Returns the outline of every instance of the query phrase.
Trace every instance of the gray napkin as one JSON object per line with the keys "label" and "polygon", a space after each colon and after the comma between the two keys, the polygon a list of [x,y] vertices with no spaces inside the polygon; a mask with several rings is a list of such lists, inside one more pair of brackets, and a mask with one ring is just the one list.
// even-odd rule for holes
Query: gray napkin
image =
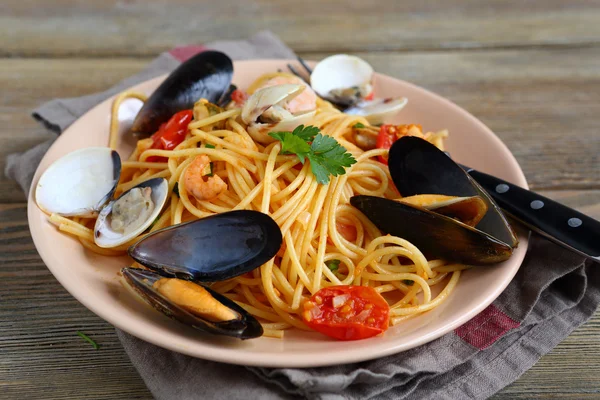
{"label": "gray napkin", "polygon": [[[142,341],[119,330],[117,334],[136,368],[156,399],[278,399],[283,398],[336,399],[400,399],[407,398],[430,399],[484,399],[511,383],[575,329],[591,317],[600,303],[600,268],[538,236],[532,236],[526,258],[517,275],[500,297],[480,314],[453,332],[425,345],[399,354],[361,363],[309,369],[291,369],[249,368],[197,359],[166,350]],[[51,130],[60,133],[76,119],[99,102],[132,85],[170,71],[182,61],[205,48],[221,50],[234,59],[265,58],[293,58],[295,54],[270,32],[262,32],[246,41],[220,41],[201,46],[178,48],[161,55],[139,74],[125,80],[106,92],[74,99],[59,99],[48,102],[33,112],[33,116]],[[24,153],[9,155],[5,173],[28,191],[34,170],[52,142],[46,142]]]}

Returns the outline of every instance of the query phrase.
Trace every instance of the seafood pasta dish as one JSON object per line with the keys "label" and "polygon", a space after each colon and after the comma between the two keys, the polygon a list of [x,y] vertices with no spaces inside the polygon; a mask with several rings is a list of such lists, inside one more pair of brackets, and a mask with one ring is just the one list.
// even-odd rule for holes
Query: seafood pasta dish
{"label": "seafood pasta dish", "polygon": [[[287,71],[266,71],[248,87],[235,87],[232,61],[223,53],[206,50],[180,65],[151,95],[126,91],[114,98],[108,146],[79,149],[55,161],[36,184],[35,201],[58,230],[75,238],[89,251],[108,256],[129,254],[132,262],[121,269],[123,285],[160,312],[201,332],[247,339],[263,336],[283,338],[288,329],[314,330],[337,340],[357,340],[384,334],[388,327],[438,307],[456,290],[462,271],[473,266],[496,264],[508,259],[518,243],[513,231],[497,205],[444,151],[444,143],[451,133],[422,129],[429,121],[410,121],[394,125],[410,98],[377,98],[372,67],[360,58],[343,54],[325,58],[312,69],[304,63]],[[130,97],[145,102],[127,133],[136,137],[136,147],[126,160],[115,151],[119,137],[118,107]]]}

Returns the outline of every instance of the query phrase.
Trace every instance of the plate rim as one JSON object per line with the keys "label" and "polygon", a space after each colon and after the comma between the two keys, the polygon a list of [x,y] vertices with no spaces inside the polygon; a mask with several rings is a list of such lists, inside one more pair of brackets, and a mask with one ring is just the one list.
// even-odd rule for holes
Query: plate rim
{"label": "plate rim", "polygon": [[[49,256],[39,244],[42,240],[42,235],[38,234],[34,219],[36,206],[34,197],[36,184],[39,179],[41,165],[50,151],[67,137],[66,133],[70,131],[78,121],[86,118],[89,114],[113,101],[116,96],[123,91],[130,90],[164,80],[169,74],[162,75],[136,83],[116,93],[93,107],[75,121],[58,137],[47,151],[36,169],[29,191],[27,206],[28,223],[33,242],[45,265],[66,291],[89,310],[113,326],[135,337],[160,347],[197,358],[245,366],[299,368],[318,367],[365,361],[403,352],[430,342],[450,332],[467,322],[486,308],[500,295],[512,280],[522,265],[529,242],[527,237],[519,243],[519,248],[525,248],[520,254],[521,258],[511,277],[495,287],[494,291],[487,296],[485,301],[439,329],[421,337],[408,347],[403,347],[402,344],[389,345],[367,353],[354,350],[327,359],[311,360],[287,356],[285,351],[268,357],[252,359],[240,357],[239,350],[205,344],[215,351],[200,355],[198,351],[155,340],[151,335],[141,329],[132,331],[128,325],[123,323],[87,300],[74,286],[64,282],[64,277],[59,268],[48,263]],[[376,76],[383,76],[416,90],[425,92],[452,109],[452,113],[459,113],[470,120],[488,135],[503,152],[517,173],[513,183],[528,189],[527,181],[522,169],[513,154],[502,140],[480,120],[457,104],[446,98],[418,85],[384,74],[376,73]],[[290,59],[258,59],[234,61],[234,68],[246,64],[271,62],[284,63],[297,61]]]}

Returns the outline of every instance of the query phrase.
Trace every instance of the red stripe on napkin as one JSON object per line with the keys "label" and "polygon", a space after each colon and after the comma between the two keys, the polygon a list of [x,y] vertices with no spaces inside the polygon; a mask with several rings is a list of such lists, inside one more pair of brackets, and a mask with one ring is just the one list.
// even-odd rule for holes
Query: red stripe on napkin
{"label": "red stripe on napkin", "polygon": [[204,46],[200,45],[191,45],[187,46],[177,47],[169,51],[169,54],[178,60],[183,62],[197,54],[208,49]]}
{"label": "red stripe on napkin", "polygon": [[520,326],[520,324],[512,319],[492,304],[472,319],[454,331],[462,340],[481,350],[485,349],[494,343],[507,332]]}

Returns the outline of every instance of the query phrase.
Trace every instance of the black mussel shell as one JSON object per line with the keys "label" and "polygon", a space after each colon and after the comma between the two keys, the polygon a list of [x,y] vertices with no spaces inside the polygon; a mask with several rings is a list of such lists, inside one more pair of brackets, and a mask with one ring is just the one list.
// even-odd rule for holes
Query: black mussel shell
{"label": "black mussel shell", "polygon": [[175,225],[152,233],[129,248],[129,255],[139,263],[166,276],[202,282],[214,282],[229,279],[251,271],[273,258],[282,245],[282,236],[280,228],[271,217],[258,211],[240,210],[218,214],[194,221]]}
{"label": "black mussel shell", "polygon": [[462,197],[479,196],[487,203],[488,211],[481,221],[476,225],[478,229],[509,245],[514,248],[518,245],[518,238],[500,209],[484,189],[467,174],[464,170],[442,151],[432,144],[420,138],[407,136],[399,139],[392,146],[389,153],[389,167],[391,176],[396,187],[403,197],[421,194],[439,194]]}
{"label": "black mussel shell", "polygon": [[216,105],[229,88],[233,73],[233,64],[230,58],[223,53],[215,51],[205,51],[191,58],[183,63],[167,77],[163,83],[158,87],[145,103],[134,120],[131,130],[133,133],[141,136],[154,134],[162,123],[166,122],[177,112],[188,109],[192,109],[195,102],[203,98]]}
{"label": "black mussel shell", "polygon": [[507,260],[512,255],[512,247],[488,234],[446,216],[418,207],[379,197],[360,195],[351,198],[351,204],[362,212],[383,232],[404,238],[416,246],[427,256],[445,259],[449,261],[475,265],[492,264]]}
{"label": "black mussel shell", "polygon": [[133,268],[123,268],[121,272],[127,282],[142,298],[156,309],[171,318],[201,331],[213,334],[229,336],[241,339],[249,339],[259,337],[263,335],[263,329],[260,323],[251,315],[231,300],[205,286],[203,286],[215,299],[238,314],[240,318],[228,321],[218,322],[206,320],[198,316],[194,315],[173,303],[152,287],[153,283],[163,277],[159,274],[151,271]]}

